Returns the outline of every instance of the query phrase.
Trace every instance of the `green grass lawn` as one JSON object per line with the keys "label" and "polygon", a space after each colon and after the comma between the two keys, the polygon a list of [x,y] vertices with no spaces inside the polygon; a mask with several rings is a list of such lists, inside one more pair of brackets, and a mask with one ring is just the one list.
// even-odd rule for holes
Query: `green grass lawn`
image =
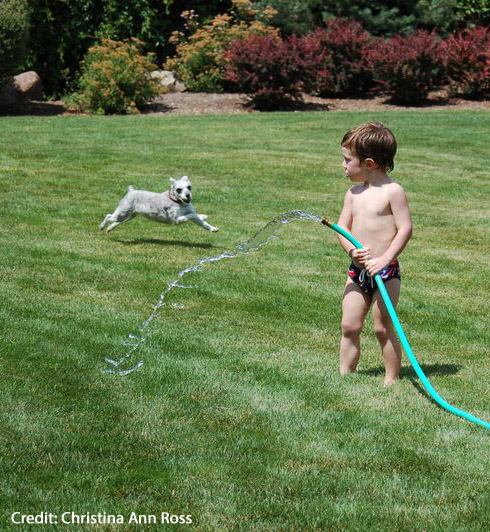
{"label": "green grass lawn", "polygon": [[[490,526],[490,431],[443,411],[426,395],[405,356],[400,381],[389,389],[383,389],[383,366],[377,342],[367,322],[359,371],[345,379],[337,373],[341,297],[348,263],[332,231],[315,222],[299,221],[285,225],[279,236],[257,253],[207,265],[184,279],[193,289],[173,289],[159,318],[152,322],[146,343],[127,362],[145,361],[141,369],[125,377],[107,375],[105,359],[124,355],[127,335],[136,332],[178,272],[197,261],[235,248],[277,215],[292,210],[310,211],[337,220],[348,184],[341,168],[339,141],[347,129],[366,120],[382,120],[395,132],[399,146],[394,176],[406,189],[412,210],[415,234],[402,256],[403,284],[398,315],[423,370],[444,400],[489,422],[490,418],[490,265],[489,113],[451,111],[408,111],[377,113],[289,113],[191,117],[183,116],[0,118],[0,293],[1,333],[0,530],[31,528],[11,524],[12,512],[58,514],[58,529],[111,529],[115,527],[61,524],[62,512],[123,514],[128,530],[130,513],[160,516],[161,512],[192,516],[192,524],[167,527],[206,530],[488,530]],[[150,190],[166,190],[169,178],[186,174],[193,178],[195,207],[221,229],[216,235],[190,224],[173,227],[138,218],[107,235],[98,232],[99,221],[113,210],[129,185]]]}

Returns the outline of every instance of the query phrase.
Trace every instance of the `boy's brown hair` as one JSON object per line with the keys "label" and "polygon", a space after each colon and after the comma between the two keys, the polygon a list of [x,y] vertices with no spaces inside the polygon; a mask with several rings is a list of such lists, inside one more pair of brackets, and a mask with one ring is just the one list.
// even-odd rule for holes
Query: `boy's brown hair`
{"label": "boy's brown hair", "polygon": [[369,158],[373,159],[377,165],[387,171],[394,169],[394,158],[397,148],[396,140],[391,130],[381,123],[371,122],[355,127],[345,134],[341,142],[341,146],[347,148],[356,154],[360,161],[362,162]]}

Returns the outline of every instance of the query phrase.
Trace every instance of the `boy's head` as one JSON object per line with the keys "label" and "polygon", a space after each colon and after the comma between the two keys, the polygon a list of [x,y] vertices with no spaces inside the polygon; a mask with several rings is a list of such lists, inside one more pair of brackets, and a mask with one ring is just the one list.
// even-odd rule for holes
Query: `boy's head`
{"label": "boy's head", "polygon": [[394,158],[397,148],[396,140],[391,130],[381,123],[376,123],[372,122],[359,125],[345,134],[341,142],[341,146],[347,148],[356,155],[361,163],[368,159],[372,159],[377,166],[385,171],[391,171],[394,167]]}

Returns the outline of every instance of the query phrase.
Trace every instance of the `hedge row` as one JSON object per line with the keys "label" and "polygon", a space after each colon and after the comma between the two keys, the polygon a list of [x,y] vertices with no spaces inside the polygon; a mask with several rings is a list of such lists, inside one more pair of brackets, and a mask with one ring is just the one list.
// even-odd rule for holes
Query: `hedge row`
{"label": "hedge row", "polygon": [[[325,27],[300,37],[281,38],[278,32],[264,24],[244,24],[234,27],[228,17],[220,16],[194,34],[194,39],[184,40],[178,49],[182,54],[166,62],[186,83],[190,90],[211,92],[225,89],[249,94],[253,105],[260,110],[280,109],[301,98],[304,92],[326,97],[358,97],[376,93],[389,95],[393,102],[404,105],[416,105],[422,103],[431,91],[446,86],[452,95],[484,99],[490,97],[490,28],[477,27],[459,32],[446,38],[422,30],[407,36],[396,35],[389,38],[372,37],[358,22],[342,19],[330,20]],[[71,104],[85,110],[106,113],[135,112],[159,92],[149,74],[155,67],[152,56],[143,55],[141,42],[136,39],[120,42],[106,39],[90,49],[82,65],[78,94],[72,95]]]}
{"label": "hedge row", "polygon": [[[265,23],[283,36],[303,35],[331,18],[341,17],[359,21],[373,35],[386,37],[398,33],[409,34],[419,29],[434,30],[446,36],[455,30],[477,25],[486,26],[490,25],[490,0],[415,0],[409,3],[395,0],[153,0],[23,0],[0,0],[0,77],[16,75],[23,70],[35,70],[41,76],[46,96],[60,97],[74,87],[80,72],[80,63],[89,49],[104,38],[122,42],[133,37],[144,42],[144,53],[153,52],[157,63],[162,64],[168,56],[174,55],[175,43],[168,40],[173,29],[187,34],[189,27],[188,20],[181,20],[181,12],[195,10],[206,24],[215,17],[225,15],[233,18],[232,25],[242,22],[257,29],[257,22]],[[227,84],[223,79],[217,85]]]}
{"label": "hedge row", "polygon": [[[226,42],[224,49],[217,54],[214,46],[214,60],[220,64],[215,71],[223,74],[214,80],[214,90],[227,89],[251,94],[253,104],[259,109],[277,109],[292,100],[301,98],[303,92],[328,97],[350,97],[377,93],[389,95],[393,102],[404,105],[416,105],[422,103],[431,91],[447,86],[451,94],[474,99],[486,99],[490,97],[490,28],[478,27],[461,31],[444,38],[422,30],[407,36],[396,35],[389,38],[374,37],[364,30],[359,22],[344,19],[328,20],[326,27],[299,37],[281,38],[278,34],[249,32],[242,36]],[[186,55],[172,59],[176,72],[183,73],[186,61],[210,69],[216,67],[209,57],[203,58],[206,51],[199,39],[186,43]],[[207,87],[199,84],[198,72],[191,87],[194,91],[207,91]]]}

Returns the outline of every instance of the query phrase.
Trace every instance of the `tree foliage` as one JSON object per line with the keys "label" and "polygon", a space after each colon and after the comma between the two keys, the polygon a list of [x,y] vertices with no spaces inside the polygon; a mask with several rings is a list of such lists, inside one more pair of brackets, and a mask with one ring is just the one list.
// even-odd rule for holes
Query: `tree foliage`
{"label": "tree foliage", "polygon": [[104,0],[28,0],[31,8],[31,36],[28,44],[29,50],[26,67],[35,70],[42,77],[44,91],[50,95],[59,95],[64,91],[68,83],[72,81],[79,68],[79,64],[88,49],[94,41],[94,35],[103,18]]}
{"label": "tree foliage", "polygon": [[399,33],[405,34],[412,33],[419,29],[435,30],[439,32],[446,33],[469,23],[482,24],[490,24],[490,0],[417,0],[409,3],[404,0],[255,0],[253,4],[262,7],[268,4],[277,10],[277,15],[271,22],[287,35],[308,33],[314,27],[320,25],[328,19],[337,18],[347,18],[359,21],[367,31],[374,35],[389,36]]}
{"label": "tree foliage", "polygon": [[27,0],[0,0],[0,85],[7,79],[16,73],[16,68],[23,62],[26,52],[26,44],[29,28],[29,14]]}
{"label": "tree foliage", "polygon": [[230,0],[133,0],[129,2],[125,0],[28,0],[31,11],[31,24],[33,29],[28,46],[29,51],[25,67],[36,70],[43,80],[45,90],[47,94],[58,96],[65,92],[74,82],[79,72],[81,62],[90,47],[96,44],[100,38],[123,40],[133,37],[145,42],[145,52],[154,51],[158,63],[162,63],[173,48],[169,41],[172,32],[182,24],[180,16],[182,10],[196,8],[206,18],[217,14],[222,10],[230,6]]}
{"label": "tree foliage", "polygon": [[490,0],[456,0],[456,6],[458,11],[463,19],[477,25],[490,25]]}

